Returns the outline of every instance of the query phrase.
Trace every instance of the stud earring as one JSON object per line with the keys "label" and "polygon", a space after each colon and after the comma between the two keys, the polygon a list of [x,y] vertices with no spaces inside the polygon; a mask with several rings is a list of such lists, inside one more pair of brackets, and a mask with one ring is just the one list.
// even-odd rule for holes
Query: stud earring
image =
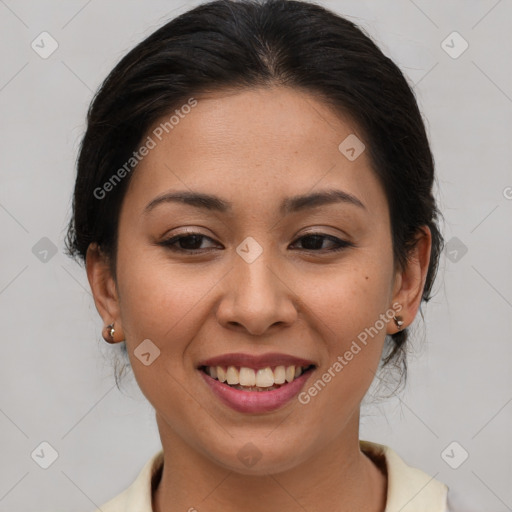
{"label": "stud earring", "polygon": [[393,318],[394,321],[396,326],[397,327],[399,332],[403,330],[404,327],[403,326],[404,323],[402,318],[403,317],[394,315]]}
{"label": "stud earring", "polygon": [[109,343],[115,343],[115,339],[114,338],[115,332],[114,323],[112,323],[105,327],[107,333],[108,339],[104,336],[105,341]]}

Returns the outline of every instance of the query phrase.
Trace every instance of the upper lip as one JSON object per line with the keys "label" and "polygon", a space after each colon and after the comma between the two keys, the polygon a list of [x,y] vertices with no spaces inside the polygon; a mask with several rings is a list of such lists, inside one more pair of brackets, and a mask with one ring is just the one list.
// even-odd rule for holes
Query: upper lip
{"label": "upper lip", "polygon": [[307,367],[311,365],[316,365],[313,361],[281,353],[269,353],[261,355],[254,355],[243,353],[232,353],[230,354],[225,354],[210,358],[202,361],[198,364],[198,368],[204,366],[225,366],[246,367],[256,369],[279,366],[296,366]]}

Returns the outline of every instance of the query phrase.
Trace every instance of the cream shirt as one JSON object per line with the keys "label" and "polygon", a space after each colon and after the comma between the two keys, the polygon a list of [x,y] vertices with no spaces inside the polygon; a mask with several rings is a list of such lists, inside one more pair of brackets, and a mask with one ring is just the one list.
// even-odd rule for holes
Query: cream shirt
{"label": "cream shirt", "polygon": [[[360,449],[379,465],[385,465],[388,474],[387,501],[384,512],[455,512],[449,505],[447,499],[448,487],[419,469],[411,467],[395,452],[387,446],[367,441],[360,440]],[[163,449],[149,459],[140,472],[133,483],[120,494],[107,502],[93,512],[152,512],[152,487],[158,481],[163,464]]]}

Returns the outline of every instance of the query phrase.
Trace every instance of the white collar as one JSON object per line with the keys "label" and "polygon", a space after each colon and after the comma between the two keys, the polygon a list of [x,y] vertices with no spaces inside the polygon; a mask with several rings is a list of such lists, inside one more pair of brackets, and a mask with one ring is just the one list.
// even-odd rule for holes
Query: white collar
{"label": "white collar", "polygon": [[[443,483],[419,469],[409,466],[391,447],[368,441],[360,440],[360,449],[374,460],[380,458],[385,462],[388,483],[387,492],[387,502],[384,512],[446,512],[448,487]],[[163,450],[159,450],[148,460],[132,484],[121,493],[107,502],[94,512],[152,512],[152,487],[160,477],[160,473],[163,466]]]}

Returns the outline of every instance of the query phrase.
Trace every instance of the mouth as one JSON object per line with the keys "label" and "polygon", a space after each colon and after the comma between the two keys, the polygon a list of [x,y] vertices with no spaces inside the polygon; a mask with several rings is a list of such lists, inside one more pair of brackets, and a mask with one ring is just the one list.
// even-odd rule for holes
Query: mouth
{"label": "mouth", "polygon": [[200,366],[198,369],[213,379],[236,390],[251,392],[267,392],[284,387],[291,383],[303,375],[311,372],[317,367],[313,364],[305,366],[293,365],[287,365],[267,366],[263,368],[256,369],[243,366]]}

